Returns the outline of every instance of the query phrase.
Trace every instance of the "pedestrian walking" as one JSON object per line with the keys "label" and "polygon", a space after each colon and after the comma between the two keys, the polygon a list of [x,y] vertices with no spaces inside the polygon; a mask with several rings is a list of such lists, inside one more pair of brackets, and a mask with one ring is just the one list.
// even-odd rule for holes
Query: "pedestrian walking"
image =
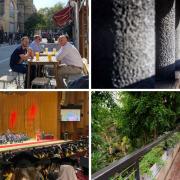
{"label": "pedestrian walking", "polygon": [[13,35],[10,31],[9,36],[9,45],[12,45],[13,43]]}
{"label": "pedestrian walking", "polygon": [[0,44],[3,44],[4,32],[2,25],[0,28]]}

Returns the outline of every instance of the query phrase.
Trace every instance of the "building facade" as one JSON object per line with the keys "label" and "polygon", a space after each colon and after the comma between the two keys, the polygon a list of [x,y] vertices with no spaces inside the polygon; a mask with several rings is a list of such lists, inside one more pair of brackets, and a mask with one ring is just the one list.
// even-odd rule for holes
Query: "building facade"
{"label": "building facade", "polygon": [[18,14],[18,26],[19,32],[24,32],[24,23],[36,10],[33,4],[33,0],[25,0],[27,1],[21,0],[17,0]]}
{"label": "building facade", "polygon": [[0,27],[2,27],[5,33],[6,32],[17,32],[17,0],[0,0]]}
{"label": "building facade", "polygon": [[0,0],[0,27],[2,27],[5,33],[6,32],[12,32],[10,33],[17,32],[24,32],[24,23],[27,19],[35,10],[33,3],[33,0]]}

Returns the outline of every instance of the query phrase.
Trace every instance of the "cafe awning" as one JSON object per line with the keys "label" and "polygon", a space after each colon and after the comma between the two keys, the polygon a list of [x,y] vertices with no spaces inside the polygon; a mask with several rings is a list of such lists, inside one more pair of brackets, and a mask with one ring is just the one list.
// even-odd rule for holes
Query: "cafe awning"
{"label": "cafe awning", "polygon": [[58,26],[62,27],[71,22],[72,20],[72,7],[68,7],[64,8],[64,9],[60,11],[55,14],[54,14],[53,18],[55,22]]}

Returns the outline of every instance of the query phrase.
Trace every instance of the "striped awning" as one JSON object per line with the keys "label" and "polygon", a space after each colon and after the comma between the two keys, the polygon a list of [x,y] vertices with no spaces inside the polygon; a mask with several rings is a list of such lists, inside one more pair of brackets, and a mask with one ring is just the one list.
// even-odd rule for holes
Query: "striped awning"
{"label": "striped awning", "polygon": [[58,26],[62,27],[71,22],[72,20],[72,7],[68,7],[64,8],[64,9],[60,11],[55,14],[54,14],[53,18],[55,22]]}

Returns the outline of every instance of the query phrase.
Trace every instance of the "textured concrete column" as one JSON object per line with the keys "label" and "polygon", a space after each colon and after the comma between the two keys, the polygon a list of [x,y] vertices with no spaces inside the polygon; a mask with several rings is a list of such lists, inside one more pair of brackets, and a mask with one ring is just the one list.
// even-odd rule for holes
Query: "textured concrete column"
{"label": "textured concrete column", "polygon": [[173,80],[175,77],[175,0],[156,0],[156,51],[156,79],[159,80]]}
{"label": "textured concrete column", "polygon": [[154,87],[155,63],[155,7],[154,0],[97,0],[92,0],[92,77],[93,87],[98,88],[104,87],[127,88],[150,88]]}
{"label": "textured concrete column", "polygon": [[114,17],[116,26],[115,27],[115,49],[113,63],[113,76],[112,80],[115,88],[154,88],[155,64],[155,5],[153,0],[120,0],[114,0]]}
{"label": "textured concrete column", "polygon": [[180,1],[176,0],[176,55],[177,67],[179,71],[180,69]]}
{"label": "textured concrete column", "polygon": [[114,19],[113,4],[113,0],[92,0],[92,48],[92,80],[92,87],[95,88],[112,88],[112,83],[111,81],[113,56],[114,48],[114,39],[115,37],[114,32],[115,28]]}

